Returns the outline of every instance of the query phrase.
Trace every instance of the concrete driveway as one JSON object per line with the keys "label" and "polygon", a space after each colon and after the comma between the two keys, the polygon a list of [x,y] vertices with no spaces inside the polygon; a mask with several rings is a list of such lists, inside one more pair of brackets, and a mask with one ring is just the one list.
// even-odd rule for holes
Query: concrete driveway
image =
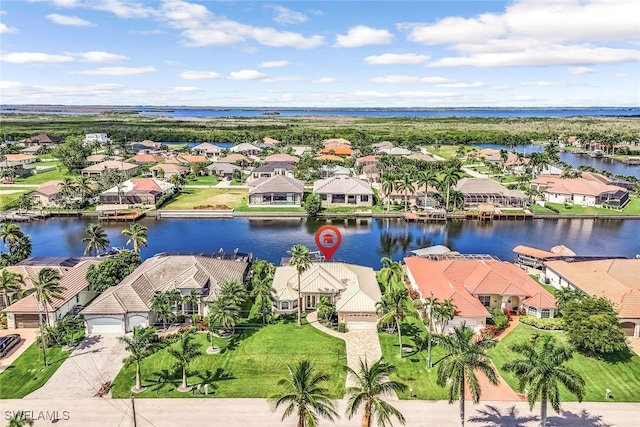
{"label": "concrete driveway", "polygon": [[21,343],[12,348],[10,352],[4,357],[0,359],[0,372],[4,371],[7,367],[31,345],[34,341],[38,332],[38,328],[26,328],[22,329],[8,329],[0,330],[0,336],[5,336],[11,334],[19,334],[21,337]]}
{"label": "concrete driveway", "polygon": [[76,348],[44,386],[25,397],[27,399],[70,399],[93,398],[103,383],[113,380],[123,365],[122,361],[128,354],[124,348],[124,344],[117,338],[121,335],[113,334],[104,334],[102,335],[90,335],[84,339],[80,345]]}

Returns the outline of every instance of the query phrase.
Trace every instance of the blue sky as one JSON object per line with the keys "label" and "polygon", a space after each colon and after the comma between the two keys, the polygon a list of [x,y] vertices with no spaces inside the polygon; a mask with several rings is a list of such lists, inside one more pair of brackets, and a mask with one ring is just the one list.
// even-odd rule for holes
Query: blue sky
{"label": "blue sky", "polygon": [[0,6],[0,104],[71,104],[308,107],[437,107],[636,106],[640,105],[640,2],[636,0],[408,1],[207,1],[185,0],[144,1],[126,0],[3,0]]}

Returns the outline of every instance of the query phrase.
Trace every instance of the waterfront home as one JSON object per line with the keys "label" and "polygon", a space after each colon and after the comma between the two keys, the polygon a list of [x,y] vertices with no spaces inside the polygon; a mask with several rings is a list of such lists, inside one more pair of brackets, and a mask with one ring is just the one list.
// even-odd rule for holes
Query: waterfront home
{"label": "waterfront home", "polygon": [[529,197],[519,190],[511,190],[494,180],[489,178],[463,178],[457,182],[455,189],[464,194],[465,202],[465,207],[476,207],[480,204],[491,204],[495,206],[508,207],[526,207]]}
{"label": "waterfront home", "polygon": [[270,163],[265,163],[257,167],[252,170],[250,176],[250,180],[253,181],[262,178],[269,178],[280,175],[281,176],[293,177],[294,164],[286,162],[268,162]]}
{"label": "waterfront home", "polygon": [[259,155],[262,151],[262,149],[252,144],[248,143],[240,143],[240,144],[233,146],[228,150],[234,153],[238,153],[243,154],[247,156],[255,156]]}
{"label": "waterfront home", "polygon": [[498,149],[484,148],[486,149],[481,149],[474,152],[469,153],[469,156],[479,158],[486,162],[493,163],[500,163],[502,160],[501,155],[501,151]]}
{"label": "waterfront home", "polygon": [[580,178],[574,178],[568,179],[555,176],[542,175],[531,181],[531,187],[539,191],[543,192],[546,202],[585,206],[601,206],[605,205],[615,207],[625,207],[629,200],[629,191],[625,188],[606,184],[599,181]]}
{"label": "waterfront home", "polygon": [[475,257],[461,255],[446,259],[432,259],[415,256],[404,258],[408,280],[414,290],[418,291],[421,300],[426,303],[432,294],[441,302],[448,299],[452,300],[457,310],[454,319],[448,323],[444,331],[448,331],[464,322],[478,333],[486,324],[486,319],[490,316],[489,309],[504,309],[512,311],[523,309],[530,315],[540,318],[554,317],[556,312],[556,301],[554,297],[520,268],[514,264],[494,259],[489,256]]}
{"label": "waterfront home", "polygon": [[189,172],[189,168],[180,164],[172,163],[161,163],[151,167],[149,170],[151,173],[153,178],[161,178],[165,180],[169,180],[175,175],[185,175]]}
{"label": "waterfront home", "polygon": [[91,143],[106,144],[110,142],[111,142],[106,133],[91,133],[89,134],[85,134],[84,142],[87,143]]}
{"label": "waterfront home", "polygon": [[276,146],[282,143],[281,141],[268,137],[264,137],[258,140],[254,141],[253,140],[253,145],[263,148],[275,147]]}
{"label": "waterfront home", "polygon": [[374,270],[368,267],[339,262],[321,263],[313,263],[300,277],[300,288],[298,288],[298,276],[296,268],[290,265],[277,267],[273,279],[274,298],[273,311],[277,314],[296,313],[298,308],[298,297],[302,301],[301,310],[304,312],[314,310],[321,297],[327,297],[335,306],[339,323],[344,323],[348,330],[363,329],[376,331],[377,327],[378,316],[375,305],[381,300],[381,293]]}
{"label": "waterfront home", "polygon": [[91,164],[95,164],[108,160],[120,161],[125,159],[124,158],[119,156],[110,156],[103,154],[93,154],[95,155],[90,155],[86,157],[86,159],[87,163]]}
{"label": "waterfront home", "polygon": [[62,138],[46,134],[39,134],[32,137],[25,138],[18,141],[18,143],[27,146],[31,146],[35,145],[46,146],[50,147],[59,144],[62,140]]}
{"label": "waterfront home", "polygon": [[633,190],[637,184],[629,181],[613,177],[606,176],[602,174],[594,172],[584,171],[581,175],[582,178],[591,181],[596,181],[607,185],[611,185],[624,188],[628,190]]}
{"label": "waterfront home", "polygon": [[296,164],[300,161],[299,157],[283,153],[279,153],[266,157],[263,161],[264,163],[281,162],[285,162],[289,163]]}
{"label": "waterfront home", "polygon": [[141,165],[142,164],[153,164],[161,162],[164,160],[164,157],[158,155],[150,154],[137,154],[128,160],[130,162]]}
{"label": "waterfront home", "polygon": [[133,142],[131,145],[132,150],[138,154],[157,154],[162,153],[167,151],[168,147],[164,144],[159,142],[155,142],[150,140],[145,140],[140,142]]}
{"label": "waterfront home", "polygon": [[135,326],[149,326],[161,323],[152,309],[151,301],[154,294],[177,289],[183,297],[195,290],[200,297],[198,302],[177,302],[175,313],[187,315],[195,314],[208,315],[208,304],[214,300],[221,285],[228,279],[244,281],[249,270],[250,257],[225,257],[218,254],[208,255],[166,255],[162,254],[147,259],[119,284],[106,290],[79,313],[85,317],[87,333],[109,333],[120,334],[131,332]]}
{"label": "waterfront home", "polygon": [[353,155],[353,151],[350,146],[344,145],[334,145],[323,148],[321,152],[322,155],[333,155],[343,157],[348,157]]}
{"label": "waterfront home", "polygon": [[530,158],[526,157],[519,156],[515,153],[509,152],[506,159],[502,164],[505,170],[509,170],[515,173],[524,173],[526,165],[530,164]]}
{"label": "waterfront home", "polygon": [[30,192],[28,196],[34,203],[35,206],[48,207],[60,205],[64,197],[60,190],[60,185],[61,181],[57,180],[53,180],[41,184],[37,189]]}
{"label": "waterfront home", "polygon": [[269,206],[280,207],[284,206],[295,207],[300,207],[302,203],[304,188],[304,182],[298,180],[292,177],[278,174],[270,177],[259,178],[252,181],[249,185],[249,195],[248,206],[252,207],[259,206]]}
{"label": "waterfront home", "polygon": [[134,178],[124,182],[99,194],[99,203],[102,205],[154,205],[163,195],[172,194],[175,190],[175,186],[168,182],[154,178]]}
{"label": "waterfront home", "polygon": [[359,179],[344,175],[337,175],[332,177],[316,181],[313,186],[313,193],[318,194],[322,202],[322,206],[338,206],[342,205],[365,206],[373,206],[373,191],[367,182]]}
{"label": "waterfront home", "polygon": [[208,142],[204,142],[192,148],[191,150],[198,155],[204,156],[209,160],[215,160],[221,154],[222,150],[221,148],[215,145]]}
{"label": "waterfront home", "polygon": [[226,180],[231,180],[233,176],[234,170],[241,170],[241,167],[230,163],[218,162],[214,162],[204,168],[201,172],[204,175],[216,175]]}
{"label": "waterfront home", "polygon": [[[57,270],[61,276],[59,284],[64,289],[61,294],[62,298],[52,300],[51,304],[44,304],[41,312],[44,324],[54,325],[56,321],[69,314],[77,314],[78,309],[93,299],[97,293],[88,291],[89,284],[86,279],[86,274],[90,265],[98,264],[99,260],[95,258],[61,257],[39,257],[25,260],[13,266],[6,267],[7,270],[21,275],[25,283],[22,290],[26,291],[32,288],[40,270],[46,267]],[[39,304],[34,294],[30,294],[2,310],[7,316],[7,325],[8,329],[23,328],[37,328],[39,324]]]}
{"label": "waterfront home", "polygon": [[559,245],[552,247],[550,251],[548,251],[523,245],[518,245],[513,250],[516,255],[516,263],[521,266],[525,267],[529,267],[537,269],[544,269],[545,262],[552,260],[576,256],[575,252],[563,245]]}
{"label": "waterfront home", "polygon": [[578,261],[560,260],[549,261],[545,263],[545,276],[548,282],[557,288],[568,287],[578,289],[589,295],[597,297],[604,297],[610,300],[618,312],[622,329],[627,336],[640,337],[640,259],[601,259],[597,260]]}
{"label": "waterfront home", "polygon": [[81,171],[81,175],[89,177],[96,177],[101,175],[109,170],[113,170],[121,173],[127,176],[135,176],[138,172],[139,166],[136,164],[125,162],[121,160],[120,161],[112,160],[108,160],[83,168]]}

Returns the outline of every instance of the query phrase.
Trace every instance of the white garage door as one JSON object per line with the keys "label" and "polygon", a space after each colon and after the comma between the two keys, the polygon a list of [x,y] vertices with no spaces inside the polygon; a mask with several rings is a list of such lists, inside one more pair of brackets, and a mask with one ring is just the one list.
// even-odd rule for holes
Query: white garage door
{"label": "white garage door", "polygon": [[131,332],[135,326],[140,326],[144,327],[148,326],[148,321],[146,317],[141,315],[134,315],[130,317],[129,316],[128,328],[128,332]]}
{"label": "white garage door", "polygon": [[100,318],[87,319],[87,324],[88,334],[113,333],[118,333],[122,334],[123,332],[122,320],[118,318],[104,317],[98,317]]}
{"label": "white garage door", "polygon": [[373,315],[350,315],[345,317],[346,326],[348,330],[377,330],[377,317]]}

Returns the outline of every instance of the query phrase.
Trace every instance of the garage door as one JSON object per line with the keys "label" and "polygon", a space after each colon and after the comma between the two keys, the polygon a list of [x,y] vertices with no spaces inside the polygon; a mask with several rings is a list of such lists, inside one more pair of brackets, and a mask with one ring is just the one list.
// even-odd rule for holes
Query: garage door
{"label": "garage door", "polygon": [[118,333],[123,334],[123,329],[122,320],[118,318],[101,317],[87,320],[87,328],[89,334],[114,333]]}
{"label": "garage door", "polygon": [[135,326],[140,326],[144,327],[148,326],[148,321],[146,317],[139,315],[134,315],[130,317],[129,316],[128,328],[128,332],[131,332]]}
{"label": "garage door", "polygon": [[15,314],[15,322],[16,328],[38,328],[39,326],[38,314]]}
{"label": "garage door", "polygon": [[350,315],[345,317],[346,326],[348,330],[377,330],[377,317],[373,315]]}

